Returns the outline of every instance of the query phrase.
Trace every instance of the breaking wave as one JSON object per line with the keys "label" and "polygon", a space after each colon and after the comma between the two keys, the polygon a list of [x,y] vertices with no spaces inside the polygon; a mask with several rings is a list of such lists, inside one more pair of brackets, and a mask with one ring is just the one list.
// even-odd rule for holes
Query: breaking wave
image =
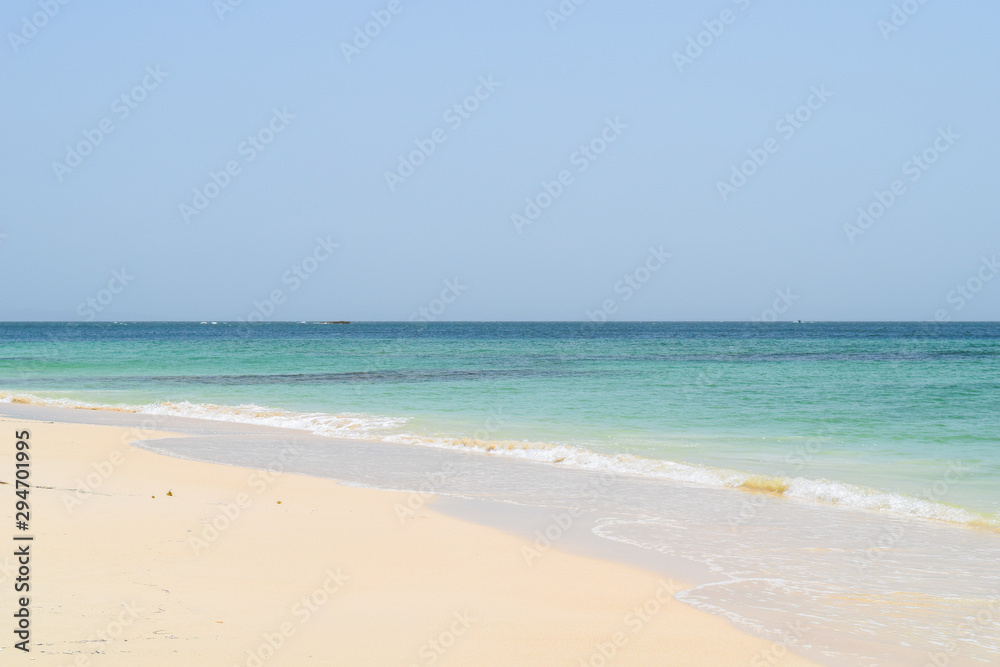
{"label": "breaking wave", "polygon": [[657,478],[679,482],[760,492],[844,506],[1000,530],[1000,517],[981,514],[948,504],[831,480],[800,477],[772,477],[724,468],[641,457],[633,455],[598,452],[576,445],[518,440],[490,440],[462,437],[435,437],[402,432],[410,418],[355,414],[301,413],[249,404],[226,406],[185,402],[160,402],[143,405],[104,405],[68,399],[43,398],[29,394],[0,392],[0,402],[181,417],[300,430],[327,437],[348,438],[452,449],[461,449],[583,469]]}

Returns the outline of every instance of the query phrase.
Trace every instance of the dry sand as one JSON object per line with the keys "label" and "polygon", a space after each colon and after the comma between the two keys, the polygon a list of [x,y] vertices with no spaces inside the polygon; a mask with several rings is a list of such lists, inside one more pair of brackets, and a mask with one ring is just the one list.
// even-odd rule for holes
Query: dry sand
{"label": "dry sand", "polygon": [[[9,528],[0,539],[13,546],[15,430],[30,430],[32,476],[31,505],[31,653],[15,650],[12,629],[5,630],[0,659],[2,665],[401,665],[813,665],[772,643],[743,634],[722,620],[669,599],[669,589],[684,586],[630,566],[549,550],[528,565],[521,551],[529,543],[497,530],[442,515],[427,506],[403,522],[397,512],[411,494],[349,487],[327,480],[173,459],[129,446],[133,439],[171,436],[135,429],[2,419],[0,472],[0,514]],[[0,609],[13,610],[14,546],[0,552]]]}

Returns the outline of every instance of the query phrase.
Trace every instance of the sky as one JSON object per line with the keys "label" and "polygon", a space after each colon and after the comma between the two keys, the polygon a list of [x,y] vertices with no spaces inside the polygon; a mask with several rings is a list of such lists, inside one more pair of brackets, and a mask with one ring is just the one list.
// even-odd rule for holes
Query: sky
{"label": "sky", "polygon": [[820,320],[997,320],[1000,306],[1000,199],[998,4],[863,0],[831,3],[772,1],[513,0],[509,2],[182,0],[172,3],[45,0],[8,0],[0,11],[3,144],[0,154],[0,320]]}

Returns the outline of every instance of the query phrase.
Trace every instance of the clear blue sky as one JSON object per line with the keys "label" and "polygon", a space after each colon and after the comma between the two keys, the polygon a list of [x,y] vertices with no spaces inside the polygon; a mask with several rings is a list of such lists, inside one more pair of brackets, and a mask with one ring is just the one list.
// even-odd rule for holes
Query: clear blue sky
{"label": "clear blue sky", "polygon": [[[3,148],[0,166],[0,319],[242,319],[265,310],[266,318],[289,319],[409,320],[422,306],[432,317],[455,320],[581,320],[611,301],[610,318],[623,320],[747,320],[763,314],[790,289],[782,319],[998,319],[1000,282],[982,260],[1000,254],[997,3],[917,2],[896,31],[891,0],[709,2],[587,1],[561,22],[558,0],[462,3],[410,0],[343,3],[248,0],[224,12],[210,0],[123,4],[106,0],[11,0],[0,9]],[[880,190],[896,199],[861,235],[845,230]],[[231,163],[235,173],[196,216],[194,194]],[[743,184],[720,194],[720,182],[749,157],[768,158]],[[526,215],[525,198],[563,189],[531,224],[515,225],[512,214]],[[405,179],[397,172],[400,155],[434,144],[434,151]],[[392,17],[363,48],[344,49],[370,21]],[[74,168],[66,149],[101,138]],[[689,62],[678,59],[690,39],[706,44]],[[927,149],[936,161],[919,168],[909,161]],[[799,109],[798,127],[778,121]],[[650,246],[671,255],[665,262],[650,256]],[[595,140],[592,160],[577,151]],[[333,251],[317,245],[317,237],[339,244]]]}

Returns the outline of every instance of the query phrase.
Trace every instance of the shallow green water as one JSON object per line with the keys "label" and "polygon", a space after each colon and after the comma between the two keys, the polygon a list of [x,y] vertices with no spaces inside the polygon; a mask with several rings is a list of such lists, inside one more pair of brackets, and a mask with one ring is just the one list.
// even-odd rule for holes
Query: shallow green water
{"label": "shallow green water", "polygon": [[[284,323],[163,323],[19,324],[0,324],[0,389],[9,401],[15,395],[132,406],[193,416],[297,425],[324,434],[385,438],[441,446],[475,446],[526,458],[711,484],[740,485],[750,473],[792,479],[789,495],[962,521],[970,517],[946,515],[948,503],[993,516],[1000,508],[1000,325],[907,323],[618,323],[595,326],[576,323],[366,323],[343,325]],[[268,409],[226,410],[244,404]],[[920,498],[942,505],[934,510]]]}

